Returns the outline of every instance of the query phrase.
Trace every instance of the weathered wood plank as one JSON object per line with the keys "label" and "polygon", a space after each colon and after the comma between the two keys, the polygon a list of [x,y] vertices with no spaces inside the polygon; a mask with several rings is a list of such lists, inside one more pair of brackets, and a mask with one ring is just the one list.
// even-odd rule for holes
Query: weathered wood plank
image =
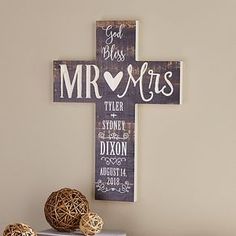
{"label": "weathered wood plank", "polygon": [[181,99],[181,75],[182,63],[179,61],[135,61],[136,43],[136,21],[98,21],[96,25],[96,61],[54,61],[54,102],[91,102],[96,103],[96,125],[95,148],[96,152],[95,171],[95,198],[99,200],[135,201],[136,197],[136,170],[136,134],[135,127],[137,123],[135,120],[135,104],[143,103],[148,104],[180,104]]}

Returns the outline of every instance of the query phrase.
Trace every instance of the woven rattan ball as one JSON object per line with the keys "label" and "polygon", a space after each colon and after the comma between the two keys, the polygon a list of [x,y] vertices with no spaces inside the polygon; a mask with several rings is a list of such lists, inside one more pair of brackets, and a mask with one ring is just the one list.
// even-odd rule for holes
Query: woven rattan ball
{"label": "woven rattan ball", "polygon": [[3,236],[37,236],[37,235],[31,227],[25,224],[21,223],[17,223],[15,224],[11,224],[6,227],[3,233]]}
{"label": "woven rattan ball", "polygon": [[103,221],[101,217],[97,214],[93,212],[89,212],[85,214],[81,217],[80,226],[80,228],[81,232],[85,235],[93,235],[100,232],[102,229],[103,225]]}
{"label": "woven rattan ball", "polygon": [[44,211],[47,222],[55,229],[59,231],[64,231],[69,232],[74,230],[79,229],[79,225],[82,214],[83,215],[89,211],[89,204],[86,198],[82,193],[74,189],[64,188],[52,193],[48,198],[45,204]]}

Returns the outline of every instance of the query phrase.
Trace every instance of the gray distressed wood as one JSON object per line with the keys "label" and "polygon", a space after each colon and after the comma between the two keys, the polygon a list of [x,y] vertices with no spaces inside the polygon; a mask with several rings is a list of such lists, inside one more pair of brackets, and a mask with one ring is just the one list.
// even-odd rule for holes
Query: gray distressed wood
{"label": "gray distressed wood", "polygon": [[83,102],[96,103],[96,128],[95,147],[96,151],[95,168],[95,199],[102,200],[128,201],[133,202],[136,198],[136,180],[135,176],[136,160],[136,145],[135,140],[136,136],[135,127],[137,124],[135,121],[135,104],[180,104],[181,61],[137,61],[135,57],[136,49],[136,21],[98,21],[96,27],[96,61],[54,61],[53,67],[54,73],[54,102]]}

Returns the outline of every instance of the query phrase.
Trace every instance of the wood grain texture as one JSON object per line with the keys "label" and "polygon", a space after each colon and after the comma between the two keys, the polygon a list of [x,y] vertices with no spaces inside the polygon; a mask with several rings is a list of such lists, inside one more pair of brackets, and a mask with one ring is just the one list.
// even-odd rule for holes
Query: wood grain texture
{"label": "wood grain texture", "polygon": [[54,73],[54,102],[91,102],[96,103],[96,132],[95,141],[96,145],[95,190],[95,199],[102,200],[127,201],[132,202],[136,200],[135,179],[135,162],[136,158],[135,147],[135,104],[147,103],[148,104],[180,104],[181,89],[180,91],[181,73],[182,65],[180,61],[135,61],[136,35],[136,21],[98,21],[96,25],[96,61],[54,61],[53,67]]}

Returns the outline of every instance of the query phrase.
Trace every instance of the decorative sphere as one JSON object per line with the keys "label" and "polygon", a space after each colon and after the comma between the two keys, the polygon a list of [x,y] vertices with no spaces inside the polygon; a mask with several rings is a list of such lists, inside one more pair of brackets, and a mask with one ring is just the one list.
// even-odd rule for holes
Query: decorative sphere
{"label": "decorative sphere", "polygon": [[21,223],[14,223],[16,224],[11,224],[6,227],[3,233],[3,236],[37,236],[37,235],[31,227],[25,224]]}
{"label": "decorative sphere", "polygon": [[87,236],[88,235],[93,235],[100,232],[102,229],[104,223],[103,222],[102,218],[97,214],[93,212],[89,212],[85,214],[81,217],[80,224],[80,229],[83,234]]}
{"label": "decorative sphere", "polygon": [[69,232],[74,230],[79,229],[79,225],[82,214],[83,215],[89,211],[89,204],[86,198],[82,193],[75,189],[64,188],[50,194],[45,204],[44,211],[47,222],[55,229],[59,231],[64,231]]}

